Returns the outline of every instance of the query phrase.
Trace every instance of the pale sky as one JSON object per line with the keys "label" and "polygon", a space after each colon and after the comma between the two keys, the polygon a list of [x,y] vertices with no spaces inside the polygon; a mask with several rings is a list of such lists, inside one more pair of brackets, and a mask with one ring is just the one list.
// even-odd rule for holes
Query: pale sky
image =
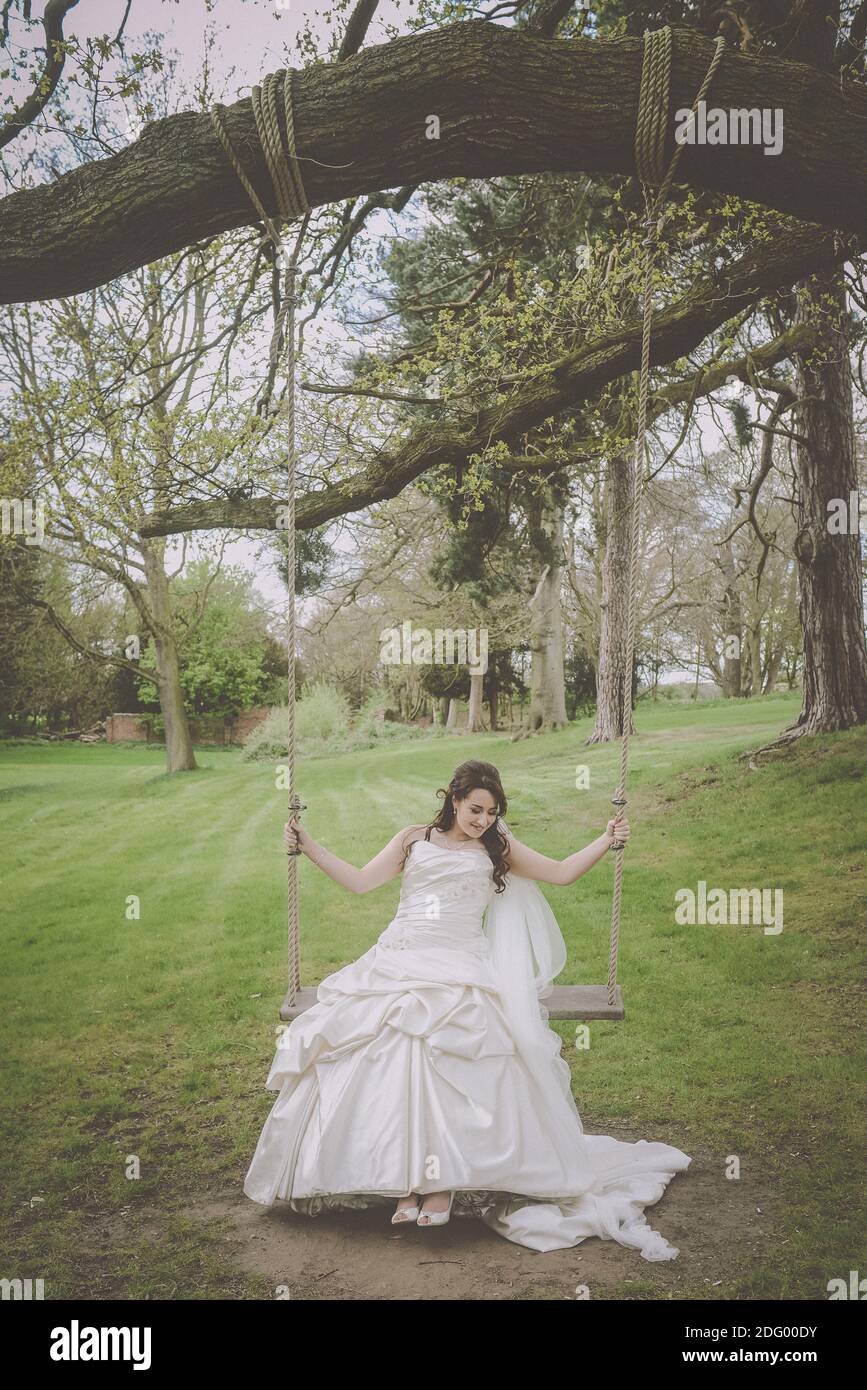
{"label": "pale sky", "polygon": [[[294,48],[295,36],[308,19],[324,45],[332,28],[323,16],[335,7],[327,0],[134,0],[124,35],[130,46],[144,34],[158,32],[166,35],[166,47],[178,51],[183,74],[191,78],[200,68],[204,52],[204,32],[209,25],[219,34],[221,67],[216,75],[230,82],[240,96],[268,71],[301,62]],[[83,0],[66,20],[66,31],[82,38],[116,33],[126,8],[126,0]],[[411,7],[405,0],[402,6],[393,0],[381,0],[365,45],[384,41],[383,23],[398,24]],[[34,42],[40,43],[41,28],[34,30]]]}

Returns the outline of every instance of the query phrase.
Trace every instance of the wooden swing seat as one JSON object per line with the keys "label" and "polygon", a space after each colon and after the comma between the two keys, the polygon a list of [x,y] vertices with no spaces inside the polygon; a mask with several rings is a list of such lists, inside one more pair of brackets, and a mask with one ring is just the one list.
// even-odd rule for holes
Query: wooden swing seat
{"label": "wooden swing seat", "polygon": [[[554,985],[550,993],[542,1002],[547,1010],[551,1021],[619,1021],[626,1017],[621,987],[617,985],[615,989],[615,1002],[609,1005],[607,985]],[[315,987],[301,987],[297,992],[294,1003],[289,1004],[289,993],[285,996],[280,1009],[280,1018],[285,1022],[291,1022],[317,1003],[317,991]]]}

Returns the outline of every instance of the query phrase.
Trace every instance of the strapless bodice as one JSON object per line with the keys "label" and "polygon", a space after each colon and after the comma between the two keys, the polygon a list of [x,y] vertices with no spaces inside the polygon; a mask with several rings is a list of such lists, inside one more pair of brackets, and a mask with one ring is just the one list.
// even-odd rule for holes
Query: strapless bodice
{"label": "strapless bodice", "polygon": [[487,854],[478,850],[451,850],[420,838],[411,845],[404,872],[398,909],[392,921],[379,938],[378,945],[400,949],[407,947],[461,949],[487,955],[488,943],[483,924],[484,913],[494,894],[493,865]]}

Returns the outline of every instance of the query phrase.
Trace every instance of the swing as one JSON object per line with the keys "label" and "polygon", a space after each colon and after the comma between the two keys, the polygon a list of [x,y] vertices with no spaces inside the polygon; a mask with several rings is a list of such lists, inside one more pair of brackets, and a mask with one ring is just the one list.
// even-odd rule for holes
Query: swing
{"label": "swing", "polygon": [[[645,203],[642,294],[642,332],[636,438],[631,479],[631,542],[628,581],[628,610],[622,703],[624,718],[617,788],[612,800],[619,822],[625,809],[630,736],[642,479],[645,451],[652,310],[652,271],[664,206],[684,145],[679,143],[666,172],[664,158],[670,91],[672,33],[669,27],[645,33],[635,144],[636,167]],[[295,147],[292,95],[292,69],[266,75],[261,85],[252,88],[252,103],[257,133],[272,180],[280,222],[303,219],[288,264],[284,262],[284,285],[270,345],[269,380],[273,380],[282,346],[286,362],[286,389],[278,414],[285,414],[287,431],[288,705],[288,811],[290,819],[306,808],[296,793],[295,682],[295,320],[297,259],[310,214]],[[617,974],[625,845],[614,841],[615,859],[607,984],[603,985],[553,986],[544,1006],[551,1021],[622,1020],[626,1013]],[[301,850],[287,852],[288,989],[280,1009],[280,1018],[288,1023],[317,1003],[317,988],[300,986],[300,942],[296,860]],[[219,142],[252,201],[279,258],[282,244],[279,231],[250,183],[225,127],[222,106],[216,105],[209,111]],[[726,48],[721,35],[689,117],[692,122]],[[285,139],[277,116],[281,89]]]}

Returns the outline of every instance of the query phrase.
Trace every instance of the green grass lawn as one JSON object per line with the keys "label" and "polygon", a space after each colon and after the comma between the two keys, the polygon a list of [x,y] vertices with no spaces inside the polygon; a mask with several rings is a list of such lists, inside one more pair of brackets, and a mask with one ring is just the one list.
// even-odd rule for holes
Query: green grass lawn
{"label": "green grass lawn", "polygon": [[[218,1233],[184,1216],[189,1199],[240,1184],[273,1095],[264,1091],[286,974],[285,860],[280,833],[286,806],[271,765],[246,765],[235,751],[200,749],[200,771],[167,778],[158,747],[0,744],[3,937],[3,1276],[45,1278],[47,1297],[246,1297],[268,1292],[232,1265]],[[633,748],[620,969],[627,1021],[591,1025],[591,1048],[575,1050],[574,1024],[558,1024],[588,1132],[615,1128],[739,1156],[776,1196],[779,1217],[766,1249],[743,1260],[724,1296],[823,1299],[827,1279],[867,1265],[859,1214],[858,1175],[862,1165],[865,864],[864,810],[867,729],[800,743],[752,769],[735,755],[768,739],[797,713],[795,696],[741,702],[641,705]],[[518,837],[559,858],[597,836],[610,814],[618,748],[584,746],[590,720],[553,735],[511,743],[503,734],[439,737],[305,762],[299,784],[312,834],[352,862],[363,863],[403,824],[429,819],[455,764],[470,756],[495,762],[510,796],[509,821]],[[303,982],[312,983],[364,952],[390,920],[400,884],[360,897],[347,895],[305,860],[301,865]],[[613,855],[575,885],[547,891],[571,952],[561,983],[605,980]],[[677,925],[674,893],[701,880],[711,887],[783,889],[785,930],[773,937],[755,925]],[[683,1278],[676,1297],[720,1296]],[[590,790],[575,790],[579,765],[590,767]],[[163,1215],[157,1232],[143,1215],[156,1206]]]}

